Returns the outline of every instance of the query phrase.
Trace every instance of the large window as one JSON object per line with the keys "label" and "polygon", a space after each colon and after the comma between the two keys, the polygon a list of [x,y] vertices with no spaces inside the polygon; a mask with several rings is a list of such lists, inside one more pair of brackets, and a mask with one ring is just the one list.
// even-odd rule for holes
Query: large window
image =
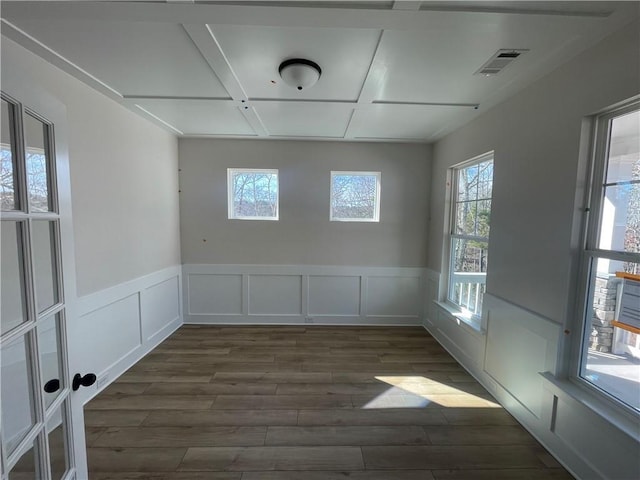
{"label": "large window", "polygon": [[278,170],[272,169],[228,169],[228,219],[258,220],[278,220],[279,213],[278,204]]}
{"label": "large window", "polygon": [[331,171],[331,202],[330,221],[345,221],[378,222],[380,206],[380,182],[381,176],[380,172],[359,172]]}
{"label": "large window", "polygon": [[493,154],[490,153],[474,159],[451,170],[452,193],[449,244],[449,273],[448,300],[471,317],[480,317],[487,269],[493,175]]}
{"label": "large window", "polygon": [[584,326],[577,372],[579,378],[635,411],[640,411],[640,270],[640,102],[635,102],[597,117],[594,138],[594,152],[591,173],[591,188],[586,210],[585,245],[583,256],[581,284],[583,288],[582,309]]}

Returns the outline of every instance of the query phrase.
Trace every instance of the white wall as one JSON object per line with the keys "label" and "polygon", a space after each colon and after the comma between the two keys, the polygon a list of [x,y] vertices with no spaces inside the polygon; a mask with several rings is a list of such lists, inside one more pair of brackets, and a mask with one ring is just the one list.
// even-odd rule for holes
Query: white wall
{"label": "white wall", "polygon": [[175,137],[131,112],[9,40],[2,37],[2,76],[20,74],[37,81],[49,92],[66,105],[69,136],[68,140],[71,175],[78,296],[82,296],[180,263],[178,188],[177,170],[178,166],[177,141]]}
{"label": "white wall", "polygon": [[[181,200],[181,238],[184,267],[184,317],[186,322],[213,323],[415,324],[421,322],[423,281],[430,168],[430,147],[416,144],[350,143],[307,141],[269,141],[183,139],[179,141]],[[279,168],[279,221],[228,220],[227,215],[227,168]],[[329,222],[331,170],[381,171],[380,223]]]}
{"label": "white wall", "polygon": [[[181,197],[180,202],[182,258],[184,264],[341,265],[421,267],[425,265],[426,219],[430,172],[430,147],[416,144],[350,143],[304,141],[179,139]],[[263,221],[229,220],[227,216],[227,168],[279,168],[280,221]],[[329,222],[329,202],[330,174],[331,170],[381,171],[381,206],[379,223]]]}
{"label": "white wall", "polygon": [[[24,78],[29,87],[65,106],[68,137],[63,142],[68,145],[75,252],[76,292],[66,291],[68,308],[67,325],[72,372],[95,372],[103,384],[82,390],[79,394],[87,400],[165,338],[182,323],[177,138],[138,116],[36,56],[12,41],[2,37],[2,85],[15,84]],[[37,276],[45,281],[46,268]],[[10,237],[11,232],[3,232],[3,241]],[[3,257],[3,287],[5,274]],[[18,407],[7,407],[10,412]],[[18,101],[25,101],[15,94]]]}
{"label": "white wall", "polygon": [[[581,395],[567,385],[559,387],[538,375],[542,371],[559,372],[566,371],[564,352],[572,338],[575,319],[572,314],[575,290],[578,286],[574,270],[578,255],[579,205],[575,204],[584,187],[584,138],[583,119],[599,110],[640,93],[640,28],[636,21],[516,95],[434,145],[434,158],[428,260],[426,326],[473,374],[579,478],[635,478],[639,477],[637,428],[635,434],[617,427],[580,401]],[[442,270],[443,234],[445,229],[446,173],[450,166],[491,150],[495,151],[494,182],[487,289],[485,300],[486,331],[481,333],[456,323],[453,317],[432,303],[444,294]]]}

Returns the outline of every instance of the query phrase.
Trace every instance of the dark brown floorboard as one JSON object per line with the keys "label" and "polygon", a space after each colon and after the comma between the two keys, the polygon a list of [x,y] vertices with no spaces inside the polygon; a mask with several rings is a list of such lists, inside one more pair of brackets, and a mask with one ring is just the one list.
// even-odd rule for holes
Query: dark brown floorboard
{"label": "dark brown floorboard", "polygon": [[420,327],[184,326],[85,406],[90,479],[102,480],[340,480],[482,480],[497,479],[532,480],[573,478],[426,332]]}

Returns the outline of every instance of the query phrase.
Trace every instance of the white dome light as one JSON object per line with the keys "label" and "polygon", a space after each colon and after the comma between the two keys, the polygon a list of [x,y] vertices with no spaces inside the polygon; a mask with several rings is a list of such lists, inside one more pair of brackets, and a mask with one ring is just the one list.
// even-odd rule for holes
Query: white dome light
{"label": "white dome light", "polygon": [[281,63],[279,67],[279,72],[282,79],[286,84],[300,90],[309,88],[317,82],[321,74],[321,69],[316,63],[305,59],[290,59]]}

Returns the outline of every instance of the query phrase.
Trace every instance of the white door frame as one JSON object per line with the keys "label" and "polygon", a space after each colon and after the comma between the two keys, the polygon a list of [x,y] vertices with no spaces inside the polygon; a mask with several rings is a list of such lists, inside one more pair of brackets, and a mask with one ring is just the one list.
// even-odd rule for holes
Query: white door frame
{"label": "white door frame", "polygon": [[[78,320],[77,311],[77,297],[74,240],[68,140],[69,136],[66,106],[57,98],[38,84],[25,72],[18,71],[13,67],[2,69],[2,90],[25,106],[51,121],[54,126],[54,146],[56,169],[60,235],[60,263],[62,267],[62,280],[66,317],[66,331],[63,327],[61,334],[61,346],[62,354],[68,356],[66,378],[71,380],[76,372],[85,374],[79,361],[73,344],[68,343],[66,339],[74,337],[70,333]],[[73,469],[66,478],[75,478],[81,480],[88,478],[82,395],[78,392],[71,391],[69,398],[70,416],[69,421],[70,433],[73,440],[73,447],[71,451]]]}

